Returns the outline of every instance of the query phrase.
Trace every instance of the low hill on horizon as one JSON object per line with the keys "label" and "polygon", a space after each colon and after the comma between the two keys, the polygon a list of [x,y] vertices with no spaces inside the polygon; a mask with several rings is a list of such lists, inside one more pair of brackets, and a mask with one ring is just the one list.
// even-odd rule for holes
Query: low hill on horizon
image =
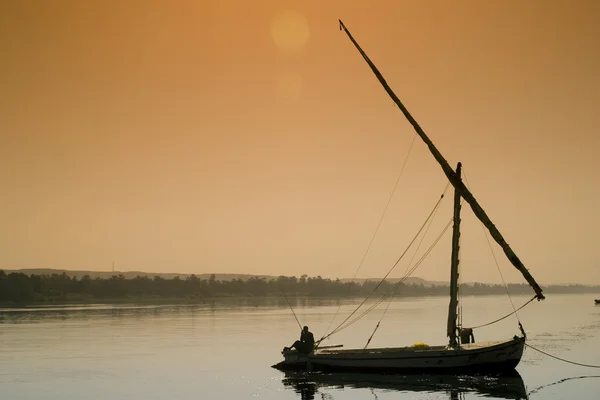
{"label": "low hill on horizon", "polygon": [[[0,269],[7,274],[12,273],[23,273],[27,275],[45,275],[60,274],[64,273],[71,278],[76,277],[79,279],[87,275],[93,278],[100,278],[107,279],[115,275],[122,275],[127,279],[132,279],[141,276],[146,276],[152,278],[156,276],[166,279],[172,279],[176,277],[184,279],[192,275],[194,275],[200,279],[208,279],[215,274],[215,279],[221,281],[229,281],[237,279],[244,281],[254,278],[276,279],[280,276],[270,275],[244,274],[226,273],[200,273],[196,274],[186,273],[152,273],[140,271],[96,271],[41,268],[39,269]],[[412,284],[421,285],[428,287],[449,285],[449,281],[431,281],[418,277],[409,277],[405,279],[405,284],[412,285]],[[379,282],[382,278],[340,278],[340,282],[349,282],[353,281],[361,284],[367,281],[375,282]],[[574,284],[551,284],[542,286],[568,286],[572,285],[591,286],[600,286],[592,284]],[[401,278],[389,278],[385,280],[391,283],[395,283],[401,280]],[[461,284],[472,285],[480,282],[464,282]],[[496,285],[499,283],[479,283],[489,285]],[[331,278],[331,280],[336,280],[336,278]]]}
{"label": "low hill on horizon", "polygon": [[[449,285],[449,281],[429,281],[419,277],[409,277],[404,280],[404,283],[409,285],[413,284],[427,286],[425,287],[436,286],[442,286]],[[356,278],[353,282],[359,283],[363,283],[367,281],[375,282],[379,282],[382,278]],[[403,278],[389,278],[385,281],[392,283],[400,282]],[[353,280],[348,278],[340,279],[343,282],[350,282]]]}
{"label": "low hill on horizon", "polygon": [[[49,275],[66,273],[67,276],[81,278],[87,275],[93,278],[109,278],[116,275],[122,275],[127,279],[132,279],[139,276],[155,277],[156,276],[166,279],[171,279],[178,277],[184,279],[192,275],[202,279],[208,279],[214,274],[208,273],[197,274],[185,273],[152,273],[140,271],[98,271],[76,270],[54,269],[19,269],[15,270],[3,270],[7,274],[12,272],[21,273],[28,275]],[[255,277],[269,279],[277,276],[245,274],[229,274],[215,273],[215,280],[228,280],[240,279],[245,281]]]}
{"label": "low hill on horizon", "polygon": [[[26,269],[4,270],[5,273],[23,273],[27,275],[44,275],[61,274],[64,272],[67,276],[81,278],[87,275],[93,278],[109,278],[115,275],[122,275],[127,279],[132,279],[138,276],[146,276],[151,277],[158,276],[164,279],[172,279],[176,277],[184,279],[192,275],[194,275],[200,279],[208,279],[214,274],[210,273],[190,274],[192,273],[152,273],[140,271],[98,271],[76,270],[54,269]],[[271,275],[241,274],[226,273],[214,273],[216,280],[227,281],[238,279],[246,281],[252,278],[277,279],[279,276]],[[405,280],[405,284],[414,284],[428,286],[448,285],[448,282],[434,281],[428,281],[422,278],[416,277],[410,277]],[[340,282],[348,282],[363,283],[367,281],[379,282],[382,278],[357,278],[353,280],[349,278],[341,278]],[[390,278],[385,280],[392,283],[399,282],[401,278]],[[336,281],[336,278],[331,279]]]}

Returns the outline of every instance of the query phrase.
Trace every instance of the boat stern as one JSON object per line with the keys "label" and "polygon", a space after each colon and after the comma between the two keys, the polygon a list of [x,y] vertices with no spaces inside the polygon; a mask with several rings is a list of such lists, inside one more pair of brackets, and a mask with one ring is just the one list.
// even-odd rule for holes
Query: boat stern
{"label": "boat stern", "polygon": [[284,360],[271,367],[282,371],[306,369],[309,359],[309,355],[301,353],[295,350],[283,350],[282,353]]}

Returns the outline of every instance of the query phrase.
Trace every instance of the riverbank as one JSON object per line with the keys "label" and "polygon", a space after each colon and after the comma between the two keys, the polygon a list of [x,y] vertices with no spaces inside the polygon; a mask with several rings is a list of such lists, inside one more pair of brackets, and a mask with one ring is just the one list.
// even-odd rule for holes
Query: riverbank
{"label": "riverbank", "polygon": [[[73,295],[57,298],[46,298],[29,301],[0,301],[0,307],[8,308],[62,306],[85,306],[102,304],[113,305],[193,305],[217,303],[221,304],[234,303],[250,303],[263,304],[268,303],[286,306],[288,301],[295,307],[311,302],[312,306],[316,302],[331,303],[364,301],[364,296],[341,296],[335,295],[327,296],[285,295],[268,294],[263,296],[247,295],[226,295],[185,297],[169,296],[164,297],[152,296],[104,297],[81,296]],[[395,295],[395,299],[407,299],[441,297],[448,297],[447,293],[420,294],[416,293]],[[555,295],[574,295],[589,294],[592,300],[600,295],[600,288],[584,293],[579,292],[575,293],[545,291],[546,294]],[[464,295],[468,297],[485,297],[498,296],[498,294],[481,292]],[[374,302],[381,299],[381,295],[376,295],[366,302]],[[525,296],[521,293],[516,293],[515,296]]]}
{"label": "riverbank", "polygon": [[[128,279],[122,276],[114,276],[108,279],[84,277],[80,279],[63,274],[57,275],[28,275],[21,273],[5,273],[0,270],[0,304],[60,304],[73,303],[77,304],[104,303],[138,303],[142,304],[193,303],[231,299],[258,298],[281,299],[309,299],[324,298],[328,299],[353,298],[362,299],[371,297],[375,299],[385,297],[392,293],[398,298],[406,297],[449,296],[449,289],[447,285],[426,286],[422,284],[408,284],[404,282],[376,281],[367,281],[358,283],[303,276],[299,278],[282,276],[275,279],[252,278],[247,280],[217,280],[214,275],[206,279],[200,279],[192,275],[185,280],[177,277],[170,279],[139,277]],[[464,296],[505,295],[507,291],[512,295],[521,295],[532,296],[533,292],[530,286],[526,284],[492,285],[478,283],[460,285],[460,293]],[[544,287],[544,294],[571,293],[600,293],[600,286],[572,285],[551,285]]]}

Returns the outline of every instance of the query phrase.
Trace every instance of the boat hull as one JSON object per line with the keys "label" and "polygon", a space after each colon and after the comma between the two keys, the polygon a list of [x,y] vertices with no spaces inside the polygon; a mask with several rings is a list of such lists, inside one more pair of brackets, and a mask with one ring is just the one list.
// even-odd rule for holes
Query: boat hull
{"label": "boat hull", "polygon": [[516,337],[510,340],[497,342],[486,342],[464,345],[457,349],[449,349],[443,346],[438,346],[425,349],[406,348],[387,348],[363,350],[321,350],[309,355],[301,354],[295,351],[283,352],[284,360],[273,367],[282,370],[301,370],[335,372],[380,372],[412,374],[478,374],[501,373],[513,371],[520,361],[524,348],[525,338]]}

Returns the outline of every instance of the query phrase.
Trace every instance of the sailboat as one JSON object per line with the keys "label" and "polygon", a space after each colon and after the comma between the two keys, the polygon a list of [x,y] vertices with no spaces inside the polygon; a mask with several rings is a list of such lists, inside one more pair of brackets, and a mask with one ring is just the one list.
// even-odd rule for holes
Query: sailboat
{"label": "sailboat", "polygon": [[454,188],[454,203],[452,249],[450,272],[450,299],[447,326],[448,344],[435,346],[419,347],[395,347],[360,349],[317,348],[308,355],[286,348],[282,351],[284,360],[272,367],[283,370],[296,369],[319,371],[350,372],[363,372],[367,373],[380,372],[441,374],[504,373],[515,370],[521,359],[526,341],[526,334],[519,321],[520,334],[508,339],[488,342],[471,343],[468,336],[469,330],[459,326],[457,317],[458,311],[458,278],[461,198],[468,203],[476,216],[480,220],[503,250],[509,261],[520,271],[535,293],[534,299],[541,300],[545,298],[541,288],[508,244],[461,179],[461,164],[458,163],[456,170],[452,169],[446,160],[389,86],[379,71],[340,20],[340,29],[344,31],[368,64],[388,94],[400,109],[417,133],[426,144]]}

